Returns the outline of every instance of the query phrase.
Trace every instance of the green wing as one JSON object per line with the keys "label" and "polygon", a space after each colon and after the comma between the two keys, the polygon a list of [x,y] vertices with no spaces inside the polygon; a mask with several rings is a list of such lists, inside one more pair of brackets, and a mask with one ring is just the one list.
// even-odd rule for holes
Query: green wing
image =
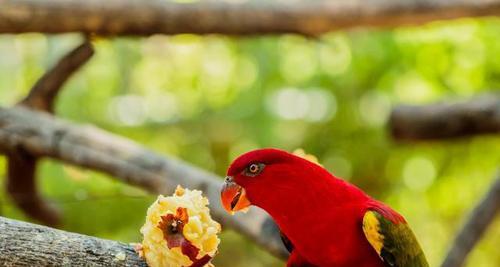
{"label": "green wing", "polygon": [[376,211],[371,210],[366,212],[363,218],[363,230],[368,241],[376,251],[386,266],[391,267],[429,267],[424,254],[415,236],[407,224],[403,222],[399,223],[394,223]]}

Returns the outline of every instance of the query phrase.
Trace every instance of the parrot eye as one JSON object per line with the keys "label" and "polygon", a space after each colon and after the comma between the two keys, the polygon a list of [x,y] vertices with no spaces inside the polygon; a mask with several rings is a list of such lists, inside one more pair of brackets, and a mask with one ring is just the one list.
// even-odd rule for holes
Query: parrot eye
{"label": "parrot eye", "polygon": [[246,176],[250,176],[252,177],[257,175],[261,173],[264,167],[264,164],[258,163],[252,163],[246,168],[244,172]]}

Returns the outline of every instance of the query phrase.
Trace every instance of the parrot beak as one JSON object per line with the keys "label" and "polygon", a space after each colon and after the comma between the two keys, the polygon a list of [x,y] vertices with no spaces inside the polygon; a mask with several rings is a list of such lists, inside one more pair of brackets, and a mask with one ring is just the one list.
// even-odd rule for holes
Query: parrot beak
{"label": "parrot beak", "polygon": [[246,192],[245,189],[234,182],[233,177],[227,176],[224,184],[221,191],[221,201],[223,206],[225,210],[232,214],[237,211],[245,211],[251,204],[251,203],[246,196]]}

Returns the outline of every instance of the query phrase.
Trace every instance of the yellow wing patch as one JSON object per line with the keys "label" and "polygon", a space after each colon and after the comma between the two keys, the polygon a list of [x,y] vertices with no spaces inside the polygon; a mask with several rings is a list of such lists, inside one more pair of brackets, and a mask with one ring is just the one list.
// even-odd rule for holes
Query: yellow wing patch
{"label": "yellow wing patch", "polygon": [[368,241],[380,256],[383,245],[384,237],[380,232],[380,223],[374,212],[370,211],[366,212],[363,218],[363,230],[366,237]]}
{"label": "yellow wing patch", "polygon": [[311,154],[307,154],[303,149],[299,148],[295,150],[294,149],[293,154],[296,156],[300,157],[316,164],[320,166],[322,166],[319,162],[317,157]]}

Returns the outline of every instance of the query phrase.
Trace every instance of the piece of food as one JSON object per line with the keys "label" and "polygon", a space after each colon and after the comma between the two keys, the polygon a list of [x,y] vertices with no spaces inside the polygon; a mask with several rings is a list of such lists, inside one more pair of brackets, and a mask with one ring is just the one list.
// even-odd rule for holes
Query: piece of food
{"label": "piece of food", "polygon": [[268,212],[280,228],[285,245],[291,254],[286,266],[385,267],[383,266],[429,267],[424,254],[409,226],[402,216],[385,204],[372,198],[355,186],[332,175],[318,163],[316,158],[307,154],[302,150],[296,151],[296,155],[276,149],[260,149],[243,154],[234,161],[229,168],[221,194],[222,203],[225,209],[231,213],[256,205]]}
{"label": "piece of food", "polygon": [[218,245],[220,241],[217,235],[221,230],[220,224],[213,220],[209,214],[208,199],[202,196],[202,191],[185,189],[178,186],[174,194],[167,197],[160,195],[156,201],[149,207],[146,218],[146,222],[140,230],[143,235],[143,240],[141,245],[137,249],[144,258],[150,267],[193,267],[212,266],[210,262],[216,253]]}

